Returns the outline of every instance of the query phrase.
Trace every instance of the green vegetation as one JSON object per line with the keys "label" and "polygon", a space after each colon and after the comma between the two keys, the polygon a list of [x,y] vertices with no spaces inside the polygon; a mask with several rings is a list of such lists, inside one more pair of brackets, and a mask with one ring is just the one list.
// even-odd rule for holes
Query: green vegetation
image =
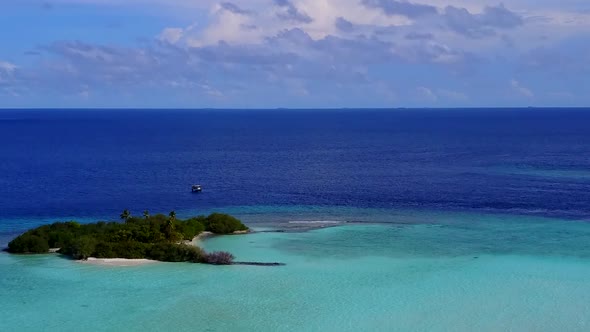
{"label": "green vegetation", "polygon": [[89,257],[104,258],[146,258],[160,261],[205,263],[222,265],[231,264],[234,258],[232,254],[221,252],[208,254],[198,247],[181,243],[190,240],[205,231],[217,234],[229,234],[249,229],[237,219],[231,216],[223,214],[213,214],[207,217],[201,216],[182,220],[177,218],[174,210],[167,216],[160,214],[150,216],[149,211],[144,211],[143,217],[133,217],[129,211],[125,210],[120,216],[124,223],[110,222],[101,222],[90,224],[80,224],[76,222],[60,222],[30,230],[11,241],[8,246],[8,251],[12,253],[47,253],[50,248],[60,248],[59,252],[74,259],[83,260]]}
{"label": "green vegetation", "polygon": [[249,229],[244,225],[237,219],[229,215],[223,214],[215,213],[212,214],[204,220],[204,224],[207,230],[216,234],[229,234],[233,233],[237,231],[245,231]]}

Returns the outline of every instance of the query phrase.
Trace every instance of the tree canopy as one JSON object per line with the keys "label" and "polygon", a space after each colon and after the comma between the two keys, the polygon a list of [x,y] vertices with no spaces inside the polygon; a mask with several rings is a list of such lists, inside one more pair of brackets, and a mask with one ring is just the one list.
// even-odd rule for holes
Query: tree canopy
{"label": "tree canopy", "polygon": [[81,224],[75,221],[65,222],[58,222],[50,225],[46,225],[30,230],[14,239],[8,244],[8,251],[12,253],[47,253],[50,248],[60,248],[59,252],[75,259],[85,259],[89,257],[106,258],[145,258],[163,261],[178,262],[195,262],[217,264],[230,264],[234,257],[228,253],[217,253],[207,254],[201,249],[195,246],[181,243],[187,240],[191,240],[202,232],[207,231],[217,234],[228,234],[249,229],[241,221],[229,215],[215,213],[208,216],[199,216],[183,220],[177,218],[175,213],[171,212],[168,216],[162,214],[150,215],[144,212],[142,217],[134,217],[126,209],[120,216],[126,222],[100,222],[88,224]]}

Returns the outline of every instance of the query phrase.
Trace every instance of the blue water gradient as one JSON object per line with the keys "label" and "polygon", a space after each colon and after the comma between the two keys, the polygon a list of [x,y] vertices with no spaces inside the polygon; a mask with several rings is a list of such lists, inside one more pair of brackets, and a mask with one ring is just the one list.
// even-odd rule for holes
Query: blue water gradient
{"label": "blue water gradient", "polygon": [[[585,109],[535,109],[493,110],[470,109],[466,110],[363,110],[302,111],[282,110],[265,111],[181,110],[0,110],[0,219],[49,218],[115,217],[125,208],[138,214],[145,209],[156,211],[212,209],[229,206],[288,205],[308,205],[430,210],[449,210],[538,215],[575,219],[586,219],[590,214],[590,178],[585,176],[590,168],[590,111]],[[203,195],[191,195],[189,186],[197,182],[204,186]]]}
{"label": "blue water gradient", "polygon": [[[390,110],[275,111],[103,110],[2,110],[0,118],[0,247],[24,229],[59,220],[115,220],[124,208],[138,214],[147,208],[153,213],[177,210],[179,218],[218,211],[234,214],[261,232],[250,235],[209,238],[204,244],[207,250],[228,250],[244,261],[285,262],[285,267],[232,266],[228,267],[159,263],[137,267],[99,267],[68,260],[55,255],[17,256],[0,253],[0,331],[447,331],[588,331],[590,327],[590,171],[590,109],[506,109],[502,110]],[[190,184],[202,183],[205,192],[191,195]]]}

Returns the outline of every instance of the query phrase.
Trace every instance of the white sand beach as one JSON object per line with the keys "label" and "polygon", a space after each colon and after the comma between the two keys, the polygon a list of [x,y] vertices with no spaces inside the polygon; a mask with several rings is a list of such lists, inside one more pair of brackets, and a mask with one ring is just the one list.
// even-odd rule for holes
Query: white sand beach
{"label": "white sand beach", "polygon": [[187,245],[189,245],[200,246],[201,242],[208,237],[214,236],[215,234],[211,232],[202,232],[191,240],[192,241],[184,241],[183,243]]}
{"label": "white sand beach", "polygon": [[159,263],[158,261],[146,259],[126,259],[120,258],[106,259],[92,258],[92,257],[87,260],[83,260],[77,261],[83,264],[87,264],[105,266],[127,267],[128,266],[138,266],[148,264]]}

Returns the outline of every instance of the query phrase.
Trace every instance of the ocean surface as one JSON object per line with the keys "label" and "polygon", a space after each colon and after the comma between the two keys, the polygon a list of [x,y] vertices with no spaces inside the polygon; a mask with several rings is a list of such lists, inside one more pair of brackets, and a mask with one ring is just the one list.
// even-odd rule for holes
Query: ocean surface
{"label": "ocean surface", "polygon": [[[54,255],[30,256],[0,255],[0,331],[148,331],[171,330],[202,331],[590,331],[590,129],[590,109],[423,109],[419,110],[0,110],[0,246],[4,247],[17,233],[44,223],[74,219],[83,222],[117,219],[123,208],[137,214],[146,209],[153,213],[175,210],[180,217],[220,211],[235,214],[259,232],[244,236],[217,237],[205,241],[204,248],[232,251],[239,260],[286,262],[284,267],[231,266],[225,267],[161,263],[136,267],[99,267],[66,260]],[[203,194],[191,194],[190,185],[202,184]]]}

